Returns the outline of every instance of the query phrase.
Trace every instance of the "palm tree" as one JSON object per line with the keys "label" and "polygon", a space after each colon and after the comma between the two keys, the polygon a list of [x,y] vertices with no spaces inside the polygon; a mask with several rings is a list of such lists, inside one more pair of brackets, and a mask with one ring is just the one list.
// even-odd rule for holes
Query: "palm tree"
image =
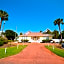
{"label": "palm tree", "polygon": [[59,34],[60,33],[56,30],[55,30],[51,33],[53,34],[53,38],[56,39],[58,38]]}
{"label": "palm tree", "polygon": [[41,29],[40,32],[41,33],[42,33]]}
{"label": "palm tree", "polygon": [[63,24],[63,19],[59,19],[61,18],[57,19],[54,21],[54,25],[58,25],[60,34],[61,36],[61,41],[62,43],[62,38],[61,29],[60,24],[62,24],[63,26],[64,22]]}
{"label": "palm tree", "polygon": [[0,10],[0,19],[1,17],[0,24],[0,31],[1,29],[2,21],[7,21],[8,19],[8,13],[2,10]]}

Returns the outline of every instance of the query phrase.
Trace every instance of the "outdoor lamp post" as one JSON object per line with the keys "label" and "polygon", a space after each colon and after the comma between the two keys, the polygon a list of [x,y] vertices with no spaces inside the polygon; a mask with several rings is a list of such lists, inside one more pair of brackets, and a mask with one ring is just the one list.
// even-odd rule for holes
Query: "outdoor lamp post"
{"label": "outdoor lamp post", "polygon": [[17,29],[17,25],[16,27],[15,38],[15,40],[17,40],[16,37],[17,39],[16,35]]}
{"label": "outdoor lamp post", "polygon": [[23,36],[23,44],[24,46],[24,42],[25,36]]}

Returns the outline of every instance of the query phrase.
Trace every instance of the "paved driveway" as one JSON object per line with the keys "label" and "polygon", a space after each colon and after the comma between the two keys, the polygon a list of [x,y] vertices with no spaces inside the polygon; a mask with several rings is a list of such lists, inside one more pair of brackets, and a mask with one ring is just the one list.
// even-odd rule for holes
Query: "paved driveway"
{"label": "paved driveway", "polygon": [[32,43],[29,45],[21,52],[20,53],[13,56],[8,57],[3,59],[0,59],[0,64],[64,64],[64,58],[62,58],[58,56],[57,56],[44,47],[44,44],[34,43]]}

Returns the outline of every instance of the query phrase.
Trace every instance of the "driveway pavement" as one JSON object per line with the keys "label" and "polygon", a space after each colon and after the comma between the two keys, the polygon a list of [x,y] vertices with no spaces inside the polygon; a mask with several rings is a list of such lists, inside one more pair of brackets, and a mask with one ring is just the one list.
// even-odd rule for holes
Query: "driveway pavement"
{"label": "driveway pavement", "polygon": [[62,58],[49,51],[49,50],[44,47],[44,44],[38,43],[32,43],[30,44],[21,52],[20,53],[6,58],[0,59],[0,64],[64,64],[64,58]]}

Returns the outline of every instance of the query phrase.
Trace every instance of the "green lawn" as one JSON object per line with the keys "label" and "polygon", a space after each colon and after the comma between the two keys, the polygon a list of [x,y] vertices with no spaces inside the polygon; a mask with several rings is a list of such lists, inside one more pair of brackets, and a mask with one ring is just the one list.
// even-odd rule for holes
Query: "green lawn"
{"label": "green lawn", "polygon": [[54,53],[59,56],[64,57],[64,50],[56,47],[54,47],[54,51],[52,46],[51,44],[48,48],[47,44],[45,47]]}
{"label": "green lawn", "polygon": [[5,55],[5,49],[4,48],[0,48],[0,58],[8,57],[9,56],[14,55],[18,53],[24,49],[24,48],[28,46],[26,45],[19,45],[17,50],[17,46],[7,48],[7,53]]}

